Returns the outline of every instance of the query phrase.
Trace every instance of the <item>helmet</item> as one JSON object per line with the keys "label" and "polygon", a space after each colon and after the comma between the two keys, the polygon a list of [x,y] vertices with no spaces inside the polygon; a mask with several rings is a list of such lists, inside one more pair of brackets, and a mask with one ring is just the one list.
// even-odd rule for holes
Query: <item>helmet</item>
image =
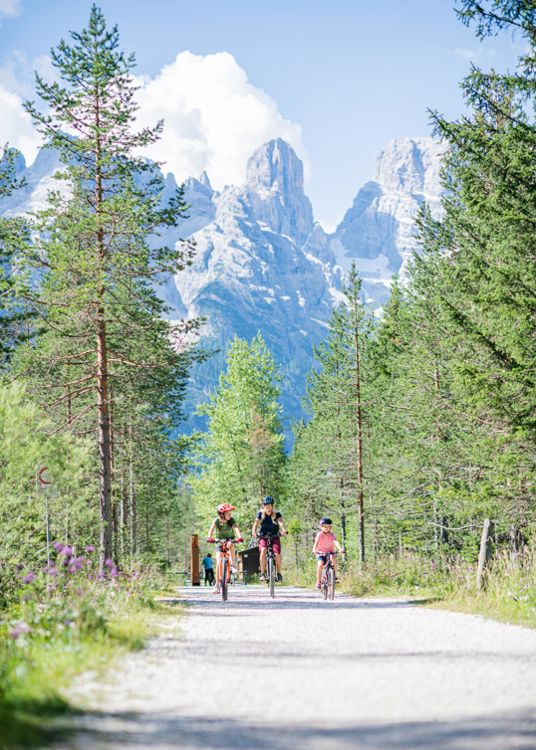
{"label": "helmet", "polygon": [[236,509],[235,507],[228,503],[225,503],[218,505],[217,510],[218,513],[222,514],[226,512],[231,511]]}
{"label": "helmet", "polygon": [[328,525],[332,525],[332,521],[331,519],[327,517],[324,517],[320,520],[319,525],[319,526]]}
{"label": "helmet", "polygon": [[275,503],[274,499],[270,496],[266,496],[263,500],[263,505],[274,505]]}

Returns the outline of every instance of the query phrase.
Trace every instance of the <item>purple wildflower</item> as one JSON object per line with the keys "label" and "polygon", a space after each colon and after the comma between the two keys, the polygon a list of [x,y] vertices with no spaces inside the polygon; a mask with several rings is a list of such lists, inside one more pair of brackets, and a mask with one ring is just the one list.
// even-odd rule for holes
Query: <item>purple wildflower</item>
{"label": "purple wildflower", "polygon": [[66,545],[62,547],[61,552],[63,555],[67,556],[71,556],[73,551],[71,546],[67,545]]}
{"label": "purple wildflower", "polygon": [[105,566],[111,569],[115,567],[115,565],[112,559],[107,559],[105,562]]}
{"label": "purple wildflower", "polygon": [[118,572],[117,567],[114,566],[110,571],[110,576],[111,578],[115,578],[118,576]]}
{"label": "purple wildflower", "polygon": [[62,542],[56,541],[53,546],[57,552],[60,552],[63,548],[64,546]]}
{"label": "purple wildflower", "polygon": [[89,554],[95,551],[95,546],[91,545],[89,545],[85,547],[85,552]]}
{"label": "purple wildflower", "polygon": [[9,633],[10,638],[16,639],[20,636],[31,631],[31,629],[27,623],[21,622],[14,627]]}
{"label": "purple wildflower", "polygon": [[53,565],[48,568],[47,573],[51,576],[56,576],[57,574],[57,568]]}
{"label": "purple wildflower", "polygon": [[35,576],[35,575],[33,571],[29,571],[27,575],[23,578],[22,582],[25,584],[28,584],[34,580]]}

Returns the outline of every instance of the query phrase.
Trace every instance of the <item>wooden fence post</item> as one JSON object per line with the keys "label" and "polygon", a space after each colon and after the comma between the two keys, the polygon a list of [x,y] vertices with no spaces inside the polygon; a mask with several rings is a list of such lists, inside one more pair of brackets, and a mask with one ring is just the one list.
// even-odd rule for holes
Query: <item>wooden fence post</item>
{"label": "wooden fence post", "polygon": [[480,591],[486,587],[486,580],[484,574],[491,555],[491,537],[494,531],[494,523],[489,519],[485,519],[482,532],[478,561],[477,574],[477,590]]}
{"label": "wooden fence post", "polygon": [[197,534],[192,534],[191,541],[191,581],[193,586],[200,586],[200,576],[199,553],[199,543]]}

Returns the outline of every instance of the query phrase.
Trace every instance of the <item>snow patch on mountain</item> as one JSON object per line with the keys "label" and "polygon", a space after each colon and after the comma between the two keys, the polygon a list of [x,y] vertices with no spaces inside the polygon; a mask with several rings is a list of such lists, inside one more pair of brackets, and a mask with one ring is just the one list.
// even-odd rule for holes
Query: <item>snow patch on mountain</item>
{"label": "snow patch on mountain", "polygon": [[347,271],[354,260],[373,300],[381,293],[380,284],[388,289],[390,277],[396,273],[404,275],[407,263],[417,245],[414,220],[420,206],[426,201],[435,216],[440,214],[442,191],[440,176],[441,159],[446,149],[445,144],[430,137],[392,139],[377,159],[375,179],[365,184],[358,192],[352,206],[347,212],[331,239],[331,249],[340,265]]}

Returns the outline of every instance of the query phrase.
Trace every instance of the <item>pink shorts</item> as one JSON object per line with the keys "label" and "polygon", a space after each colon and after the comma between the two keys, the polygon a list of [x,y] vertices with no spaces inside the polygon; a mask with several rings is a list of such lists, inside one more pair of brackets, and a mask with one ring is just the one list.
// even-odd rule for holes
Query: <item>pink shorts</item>
{"label": "pink shorts", "polygon": [[[281,543],[280,538],[276,537],[277,538],[272,538],[272,548],[275,554],[281,554]],[[266,549],[268,546],[268,540],[265,538],[260,538],[258,541],[258,545],[259,549]]]}

